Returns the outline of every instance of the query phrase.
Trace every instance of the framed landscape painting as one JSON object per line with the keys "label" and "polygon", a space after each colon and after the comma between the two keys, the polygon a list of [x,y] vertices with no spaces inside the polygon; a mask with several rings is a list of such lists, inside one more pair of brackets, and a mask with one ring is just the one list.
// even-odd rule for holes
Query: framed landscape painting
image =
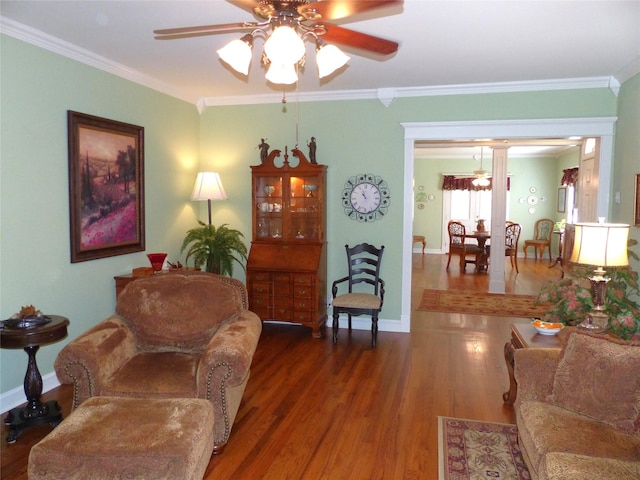
{"label": "framed landscape painting", "polygon": [[635,194],[634,215],[634,226],[640,226],[640,174],[635,174]]}
{"label": "framed landscape painting", "polygon": [[144,209],[144,127],[137,126],[72,111],[68,111],[68,135],[71,259],[73,263],[141,251],[145,250]]}

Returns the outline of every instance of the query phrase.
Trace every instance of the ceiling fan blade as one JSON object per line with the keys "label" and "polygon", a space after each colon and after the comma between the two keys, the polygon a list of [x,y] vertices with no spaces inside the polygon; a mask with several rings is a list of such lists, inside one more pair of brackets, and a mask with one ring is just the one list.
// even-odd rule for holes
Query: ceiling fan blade
{"label": "ceiling fan blade", "polygon": [[397,51],[399,44],[396,42],[341,27],[331,24],[322,24],[326,29],[326,33],[320,37],[329,43],[335,43],[373,52],[384,55],[389,55]]}
{"label": "ceiling fan blade", "polygon": [[255,8],[260,5],[260,1],[258,0],[226,0],[230,3],[242,9],[253,13],[254,8]]}
{"label": "ceiling fan blade", "polygon": [[220,32],[235,30],[239,30],[258,27],[258,23],[254,22],[242,22],[240,23],[235,23],[212,25],[164,29],[154,30],[157,39],[180,38],[179,35],[187,35],[192,36],[214,34]]}
{"label": "ceiling fan blade", "polygon": [[345,0],[326,0],[322,1],[317,1],[298,7],[298,11],[306,18],[312,20],[319,14],[323,20],[331,20],[345,18],[353,15],[388,6],[395,5],[401,5],[404,0],[357,0],[353,1]]}

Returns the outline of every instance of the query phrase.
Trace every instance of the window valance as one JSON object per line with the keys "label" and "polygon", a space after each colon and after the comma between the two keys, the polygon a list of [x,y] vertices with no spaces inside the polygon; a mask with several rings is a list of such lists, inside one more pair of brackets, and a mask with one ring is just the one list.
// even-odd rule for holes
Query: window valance
{"label": "window valance", "polygon": [[[476,186],[472,184],[474,177],[459,177],[452,175],[443,175],[443,183],[442,190],[466,190],[477,191],[492,190],[492,178],[489,179],[489,185],[485,186]],[[510,190],[510,179],[508,176],[507,181],[507,190]]]}
{"label": "window valance", "polygon": [[577,185],[579,168],[576,167],[572,168],[563,170],[563,176],[561,182],[561,186],[573,186]]}

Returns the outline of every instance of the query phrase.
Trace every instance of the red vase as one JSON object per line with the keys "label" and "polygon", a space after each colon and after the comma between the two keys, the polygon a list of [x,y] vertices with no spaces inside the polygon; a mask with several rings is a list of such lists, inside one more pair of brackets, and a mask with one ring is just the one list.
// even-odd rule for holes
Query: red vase
{"label": "red vase", "polygon": [[151,253],[146,255],[147,256],[151,264],[153,272],[156,273],[161,271],[165,260],[167,256],[167,253]]}

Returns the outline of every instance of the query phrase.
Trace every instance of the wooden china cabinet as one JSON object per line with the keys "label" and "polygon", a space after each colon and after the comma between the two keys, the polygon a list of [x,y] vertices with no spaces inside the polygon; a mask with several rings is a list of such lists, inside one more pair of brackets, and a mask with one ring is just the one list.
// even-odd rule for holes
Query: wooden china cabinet
{"label": "wooden china cabinet", "polygon": [[292,149],[293,158],[290,165],[286,147],[284,157],[280,159],[281,151],[275,150],[270,153],[263,163],[252,167],[252,228],[252,242],[247,263],[247,283],[250,307],[263,321],[271,320],[301,324],[311,328],[313,337],[319,338],[327,321],[326,291],[326,193],[325,186],[327,166],[310,163],[300,150]]}

